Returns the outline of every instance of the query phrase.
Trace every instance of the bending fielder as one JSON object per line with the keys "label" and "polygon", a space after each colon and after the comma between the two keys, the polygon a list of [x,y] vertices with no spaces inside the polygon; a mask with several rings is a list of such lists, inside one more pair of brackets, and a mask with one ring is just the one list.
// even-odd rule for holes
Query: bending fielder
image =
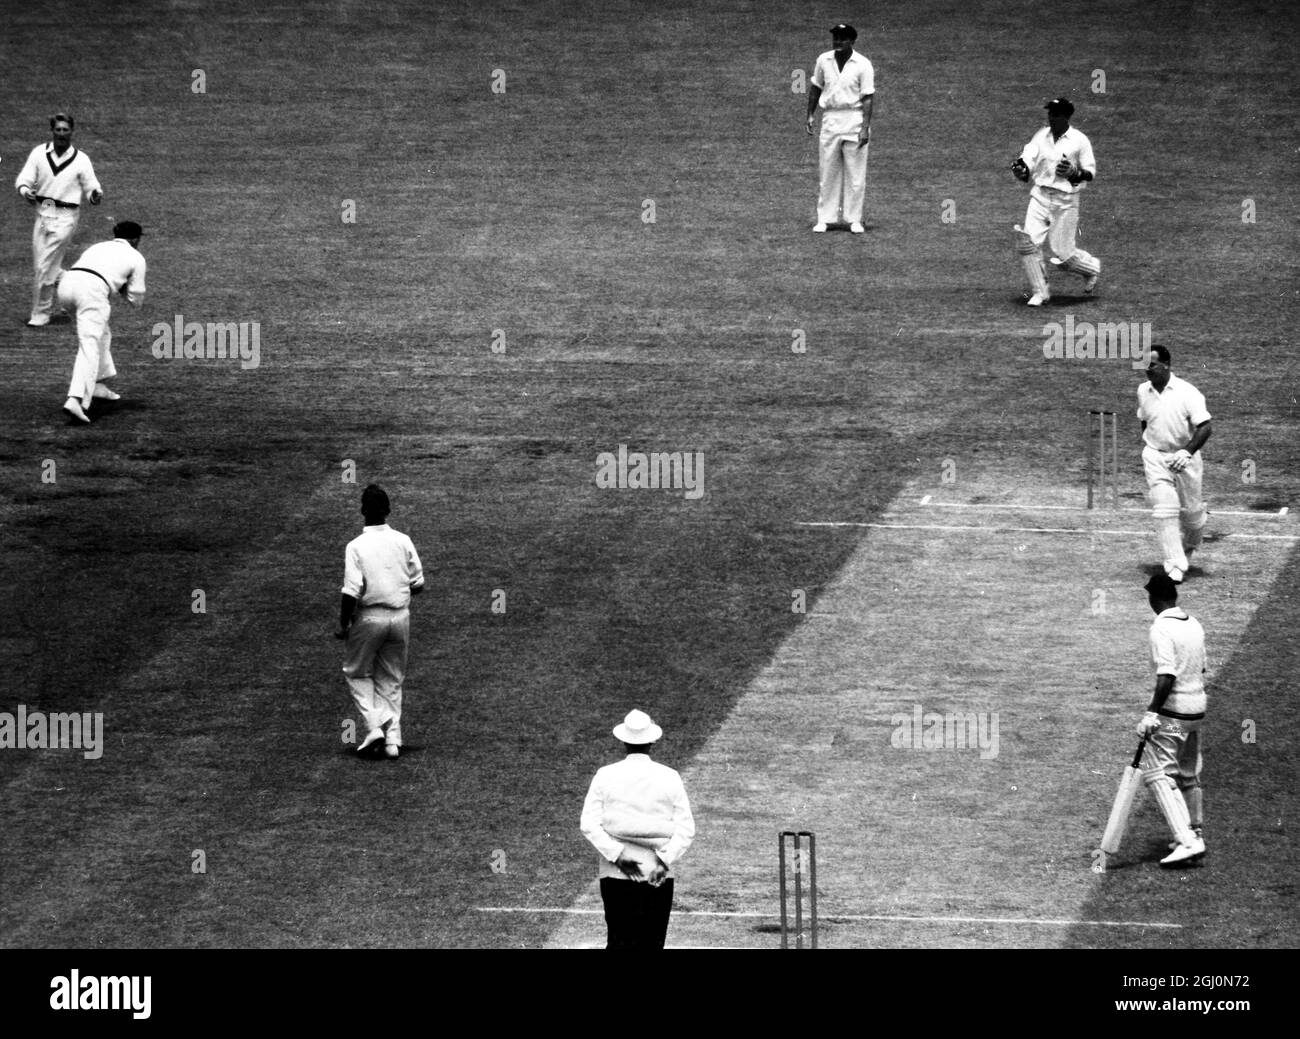
{"label": "bending fielder", "polygon": [[1039,306],[1051,299],[1042,248],[1046,243],[1054,266],[1084,277],[1084,291],[1089,294],[1095,289],[1101,270],[1100,260],[1076,246],[1080,194],[1088,182],[1095,178],[1096,168],[1092,147],[1086,135],[1068,124],[1075,107],[1066,98],[1056,98],[1046,103],[1049,123],[1032,138],[1012,165],[1012,173],[1023,182],[1032,182],[1033,186],[1023,226],[1015,226],[1017,249],[1031,288],[1029,306]]}

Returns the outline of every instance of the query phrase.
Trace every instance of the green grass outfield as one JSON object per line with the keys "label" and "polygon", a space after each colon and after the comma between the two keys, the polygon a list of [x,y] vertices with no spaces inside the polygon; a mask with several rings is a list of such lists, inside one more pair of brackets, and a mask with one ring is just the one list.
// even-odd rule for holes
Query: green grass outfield
{"label": "green grass outfield", "polygon": [[[1294,946],[1298,566],[1293,541],[1213,541],[1186,598],[1209,632],[1215,684],[1206,744],[1208,864],[1172,878],[1154,866],[1161,824],[1146,804],[1120,866],[1098,876],[1088,859],[1149,687],[1141,586],[1155,538],[979,540],[805,522],[878,523],[928,494],[948,502],[1082,505],[1085,409],[1120,410],[1123,504],[1142,505],[1130,362],[1044,359],[1044,325],[1057,321],[1148,322],[1214,412],[1205,488],[1213,510],[1263,514],[1297,506],[1294,160],[1297,12],[1289,3],[1090,3],[1047,7],[1013,2],[872,4],[866,17],[777,3],[518,3],[92,4],[54,1],[7,15],[0,173],[9,186],[54,107],[71,108],[108,198],[83,214],[78,251],[127,217],[145,224],[150,294],[143,311],[113,314],[121,402],[72,429],[59,411],[74,353],[71,324],[26,329],[31,212],[11,193],[0,228],[1,710],[103,711],[107,746],[96,762],[71,752],[0,752],[0,943],[8,947],[533,947],[601,940],[600,921],[482,909],[587,905],[595,861],[576,824],[589,776],[617,750],[608,729],[637,705],[667,731],[660,755],[700,789],[698,849],[684,862],[678,905],[775,913],[775,828],[813,815],[825,855],[871,862],[826,894],[840,915],[992,917],[1065,906],[1079,925],[1009,936],[994,926],[897,923],[830,930],[842,946]],[[333,639],[343,547],[358,529],[359,486],[381,481],[425,562],[431,592],[415,602],[403,757],[397,764],[356,762],[339,737],[352,712]],[[1082,244],[1104,263],[1100,293],[1025,310],[1011,232],[1027,201],[1006,167],[1040,123],[1044,99],[1070,93],[1100,166],[1082,202]],[[813,235],[817,154],[791,74],[810,67],[838,17],[856,21],[878,77],[865,236]],[[888,704],[869,689],[887,671],[900,704],[991,706],[1005,716],[999,758],[890,754]],[[705,496],[597,489],[595,456],[618,448],[705,452]],[[260,322],[260,366],[153,358],[154,322]],[[828,640],[790,609],[792,589],[835,594],[858,626]],[[812,645],[792,687],[863,694],[784,702],[767,687],[784,647]],[[776,944],[767,921],[741,917],[703,930],[705,945]],[[1296,533],[1289,520],[1223,516],[1215,534]],[[729,890],[725,833],[761,849]],[[1086,926],[1143,913],[1181,925],[1180,933]],[[752,797],[717,776],[718,749],[740,747],[729,768],[754,775]],[[1005,797],[1018,771],[1033,777],[1033,800]],[[809,757],[840,727],[840,760]],[[1089,609],[1098,588],[1119,604],[1100,616]],[[881,601],[896,574],[910,598]],[[1035,681],[1048,659],[1056,696]],[[1146,529],[1141,512],[1106,519]],[[930,795],[913,817],[905,793]]]}

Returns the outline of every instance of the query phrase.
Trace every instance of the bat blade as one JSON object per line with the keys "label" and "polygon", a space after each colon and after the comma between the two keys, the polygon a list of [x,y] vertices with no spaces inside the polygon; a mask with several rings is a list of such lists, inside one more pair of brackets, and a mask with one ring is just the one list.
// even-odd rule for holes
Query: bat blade
{"label": "bat blade", "polygon": [[1105,854],[1113,854],[1119,849],[1142,777],[1140,762],[1147,738],[1145,735],[1139,744],[1132,763],[1124,770],[1103,836],[1100,847]]}
{"label": "bat blade", "polygon": [[1109,817],[1100,846],[1102,851],[1108,854],[1117,852],[1122,841],[1141,778],[1141,770],[1126,765]]}

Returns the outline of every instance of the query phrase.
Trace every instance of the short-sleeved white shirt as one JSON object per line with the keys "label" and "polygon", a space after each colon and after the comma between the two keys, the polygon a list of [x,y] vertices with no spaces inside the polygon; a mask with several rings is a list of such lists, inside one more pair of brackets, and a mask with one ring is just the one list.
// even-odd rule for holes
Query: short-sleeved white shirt
{"label": "short-sleeved white shirt", "polygon": [[1205,636],[1200,622],[1176,605],[1160,613],[1150,627],[1150,648],[1157,675],[1174,675],[1173,690],[1161,709],[1176,714],[1196,716],[1205,713],[1207,702],[1203,676],[1206,666]]}
{"label": "short-sleeved white shirt", "polygon": [[345,577],[341,592],[358,600],[360,606],[382,606],[399,609],[409,606],[412,587],[423,587],[424,578],[419,557],[409,536],[385,524],[365,526],[361,535],[349,542],[345,551]]}
{"label": "short-sleeved white shirt", "polygon": [[822,91],[818,101],[818,107],[823,110],[862,110],[864,97],[874,95],[874,71],[871,63],[865,56],[853,51],[841,70],[835,58],[835,52],[831,49],[818,57],[811,80],[812,84]]}
{"label": "short-sleeved white shirt", "polygon": [[56,156],[51,142],[33,149],[14,183],[17,188],[26,188],[38,195],[65,203],[80,205],[84,199],[97,190],[102,191],[88,156],[71,145],[62,156]]}
{"label": "short-sleeved white shirt", "polygon": [[1066,178],[1057,175],[1056,168],[1061,158],[1066,158],[1081,169],[1096,176],[1096,165],[1091,144],[1087,136],[1073,126],[1067,128],[1060,138],[1053,138],[1050,126],[1040,129],[1022,151],[1021,158],[1030,169],[1031,181],[1034,185],[1068,193],[1082,191],[1088,182],[1084,180],[1072,185]]}
{"label": "short-sleeved white shirt", "polygon": [[1211,419],[1203,394],[1190,383],[1172,374],[1163,391],[1157,392],[1149,381],[1139,384],[1137,417],[1146,424],[1143,436],[1144,442],[1153,449],[1164,452],[1182,450],[1191,438],[1196,427]]}
{"label": "short-sleeved white shirt", "polygon": [[94,271],[105,281],[113,292],[120,292],[125,286],[129,302],[138,306],[143,300],[146,290],[145,280],[147,265],[144,256],[125,239],[115,239],[94,244],[87,248],[71,267]]}

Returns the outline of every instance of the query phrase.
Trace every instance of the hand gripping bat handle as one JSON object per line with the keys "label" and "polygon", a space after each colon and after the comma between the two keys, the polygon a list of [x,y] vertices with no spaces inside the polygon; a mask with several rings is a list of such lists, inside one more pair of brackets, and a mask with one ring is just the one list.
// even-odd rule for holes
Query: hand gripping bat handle
{"label": "hand gripping bat handle", "polygon": [[1131,768],[1139,769],[1142,755],[1149,736],[1149,734],[1142,736],[1133,759]]}

